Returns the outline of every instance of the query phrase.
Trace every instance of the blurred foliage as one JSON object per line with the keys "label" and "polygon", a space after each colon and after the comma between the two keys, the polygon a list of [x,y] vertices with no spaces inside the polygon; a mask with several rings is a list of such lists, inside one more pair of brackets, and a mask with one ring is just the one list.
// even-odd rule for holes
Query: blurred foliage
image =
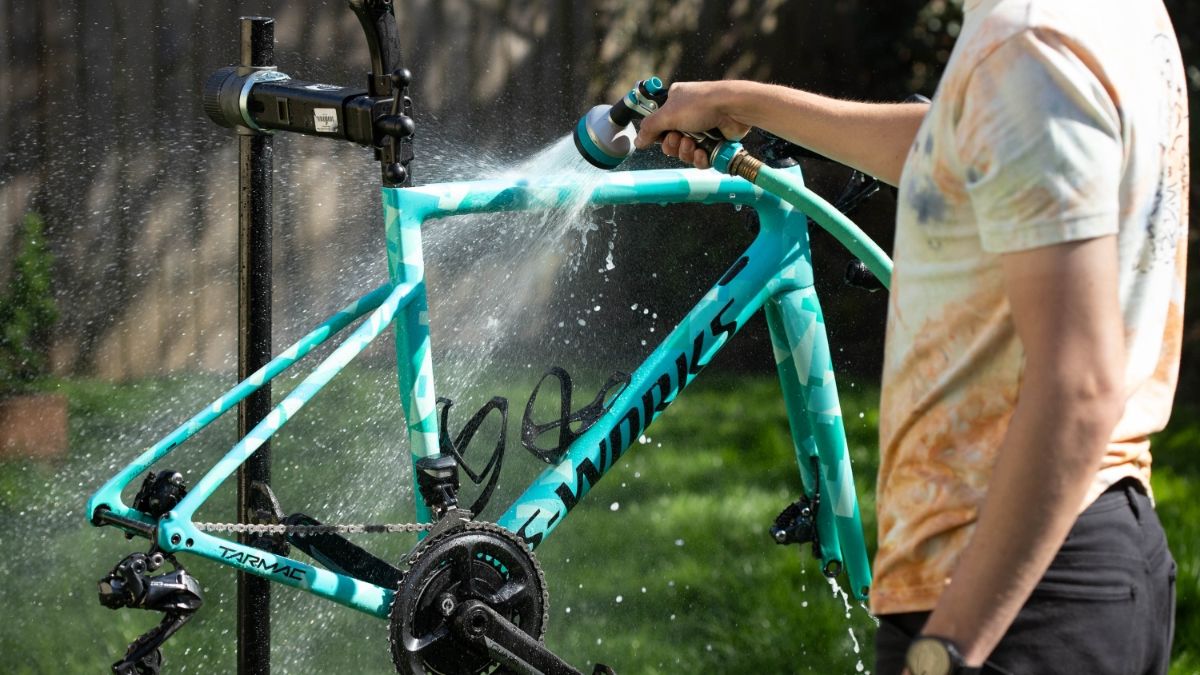
{"label": "blurred foliage", "polygon": [[0,393],[20,391],[33,381],[48,374],[48,351],[54,325],[58,315],[52,288],[52,272],[54,260],[44,236],[45,225],[41,217],[35,213],[29,213],[24,218],[17,243],[12,273],[0,297]]}
{"label": "blurred foliage", "polygon": [[901,46],[900,51],[901,59],[911,61],[910,87],[915,91],[930,92],[935,87],[946,64],[962,24],[962,0],[933,0],[919,10],[915,21],[911,28],[907,46]]}

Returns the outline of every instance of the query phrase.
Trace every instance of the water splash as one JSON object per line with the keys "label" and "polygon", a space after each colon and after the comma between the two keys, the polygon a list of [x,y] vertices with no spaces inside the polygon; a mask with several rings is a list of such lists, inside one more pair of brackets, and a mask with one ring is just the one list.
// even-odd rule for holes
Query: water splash
{"label": "water splash", "polygon": [[[595,187],[605,179],[605,173],[585,163],[568,135],[514,166],[479,173],[486,178],[552,177],[572,188],[562,203],[547,210],[453,217],[428,223],[423,231],[429,284],[431,330],[434,336],[438,389],[457,397],[469,392],[484,376],[497,353],[531,343],[554,343],[558,320],[584,329],[595,305],[570,296],[556,304],[566,286],[591,270],[583,264],[602,229],[588,200]],[[568,329],[559,340],[569,340],[573,331]],[[606,250],[611,262],[611,245]]]}

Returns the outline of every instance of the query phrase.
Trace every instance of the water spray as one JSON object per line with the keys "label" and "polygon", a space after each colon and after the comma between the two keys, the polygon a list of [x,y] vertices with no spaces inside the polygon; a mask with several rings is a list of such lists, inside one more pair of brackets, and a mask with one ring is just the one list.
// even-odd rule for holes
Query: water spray
{"label": "water spray", "polygon": [[[743,178],[805,212],[818,224],[828,231],[866,266],[884,286],[890,286],[892,267],[890,259],[876,243],[842,213],[806,187],[798,174],[783,168],[773,168],[749,153],[739,142],[726,139],[718,128],[703,133],[681,132],[695,141],[698,148],[707,154],[712,168],[723,173]],[[651,77],[637,83],[628,93],[612,105],[598,105],[583,116],[575,127],[573,137],[577,149],[588,162],[601,169],[614,169],[633,153],[635,132],[632,121],[643,119],[660,109],[667,102],[668,90],[659,77]]]}

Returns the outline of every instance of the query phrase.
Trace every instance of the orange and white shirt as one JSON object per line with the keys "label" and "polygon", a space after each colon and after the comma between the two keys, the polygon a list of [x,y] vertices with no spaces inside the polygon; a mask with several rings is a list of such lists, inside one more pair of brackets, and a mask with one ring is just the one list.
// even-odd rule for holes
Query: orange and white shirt
{"label": "orange and white shirt", "polygon": [[1115,481],[1130,475],[1148,484],[1151,460],[1148,435],[1165,427],[1175,391],[1181,342],[1188,208],[1188,120],[1185,77],[1175,33],[1161,0],[966,0],[964,24],[929,112],[911,148],[901,178],[881,403],[881,462],[878,479],[879,545],[870,605],[876,614],[932,610],[972,533],[994,461],[1015,406],[1025,360],[1003,287],[999,257],[1005,253],[1108,235],[1118,237],[1120,302],[1125,326],[1127,404],[1082,509]]}

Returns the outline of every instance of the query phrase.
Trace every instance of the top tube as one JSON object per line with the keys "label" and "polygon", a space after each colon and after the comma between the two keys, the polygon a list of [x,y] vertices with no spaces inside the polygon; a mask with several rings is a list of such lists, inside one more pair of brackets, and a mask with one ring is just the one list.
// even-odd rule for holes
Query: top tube
{"label": "top tube", "polygon": [[[454,215],[503,211],[551,209],[578,198],[576,185],[557,177],[518,178],[434,184],[407,188],[383,188],[385,200],[393,200],[404,216],[420,221]],[[605,173],[604,178],[593,190],[587,201],[596,205],[610,205],[656,203],[721,203],[774,207],[791,210],[791,205],[743,179],[710,170],[686,169],[665,169],[661,170],[617,171]]]}

